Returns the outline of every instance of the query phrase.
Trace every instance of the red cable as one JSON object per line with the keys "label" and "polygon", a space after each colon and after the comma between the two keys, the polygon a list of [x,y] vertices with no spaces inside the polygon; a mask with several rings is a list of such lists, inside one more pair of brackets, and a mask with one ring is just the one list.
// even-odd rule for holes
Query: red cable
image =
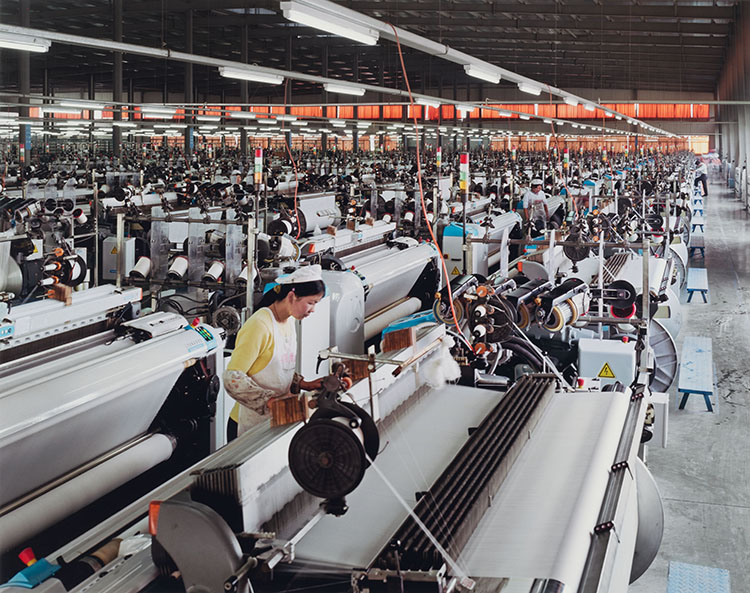
{"label": "red cable", "polygon": [[412,108],[412,117],[414,122],[415,132],[417,139],[416,147],[417,165],[417,171],[421,206],[430,236],[434,245],[437,249],[446,280],[446,284],[451,312],[456,330],[463,339],[466,344],[471,346],[468,340],[463,333],[460,327],[453,302],[452,291],[450,285],[450,277],[440,248],[435,236],[427,214],[422,181],[422,174],[419,141],[420,136],[414,101],[407,73],[405,67],[404,61],[397,30],[391,23],[386,23],[393,29],[394,33],[403,74],[409,96],[409,107]]}
{"label": "red cable", "polygon": [[[287,152],[292,163],[295,175],[294,202],[294,210],[297,226],[297,233],[295,238],[299,239],[301,232],[299,215],[298,210],[298,187],[299,183],[298,170],[296,162],[293,157],[288,140],[288,136],[284,133],[284,141]],[[286,102],[287,93],[288,77],[285,81],[284,97]],[[282,120],[282,132],[284,131],[286,122]]]}

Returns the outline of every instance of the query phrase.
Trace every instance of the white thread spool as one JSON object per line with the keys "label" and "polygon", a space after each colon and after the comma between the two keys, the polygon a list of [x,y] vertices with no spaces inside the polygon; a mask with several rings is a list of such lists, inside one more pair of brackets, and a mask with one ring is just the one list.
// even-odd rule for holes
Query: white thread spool
{"label": "white thread spool", "polygon": [[130,276],[132,278],[141,279],[145,279],[149,276],[151,268],[151,261],[149,257],[145,256],[141,256],[132,270],[131,269]]}
{"label": "white thread spool", "polygon": [[223,262],[216,260],[214,260],[211,264],[207,272],[204,273],[203,278],[203,282],[217,282],[224,272],[225,266]]}
{"label": "white thread spool", "polygon": [[175,280],[180,280],[184,279],[186,273],[188,268],[188,257],[181,255],[175,257],[169,269],[167,274],[168,278]]}
{"label": "white thread spool", "polygon": [[86,215],[81,208],[78,208],[73,211],[72,215],[75,222],[79,224],[83,224],[87,222],[87,217]]}
{"label": "white thread spool", "polygon": [[248,276],[248,267],[244,266],[241,271],[237,278],[237,283],[244,286],[247,284]]}

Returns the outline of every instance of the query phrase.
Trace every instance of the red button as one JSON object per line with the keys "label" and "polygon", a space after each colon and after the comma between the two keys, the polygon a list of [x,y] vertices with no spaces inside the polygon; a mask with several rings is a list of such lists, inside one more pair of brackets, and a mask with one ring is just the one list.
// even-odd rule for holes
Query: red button
{"label": "red button", "polygon": [[18,554],[19,559],[27,566],[33,565],[37,560],[33,551],[31,547],[27,547]]}

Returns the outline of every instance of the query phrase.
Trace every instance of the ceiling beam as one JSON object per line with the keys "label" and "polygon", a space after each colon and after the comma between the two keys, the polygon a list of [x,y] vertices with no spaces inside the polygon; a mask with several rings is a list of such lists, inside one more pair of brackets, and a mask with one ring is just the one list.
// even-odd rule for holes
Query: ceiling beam
{"label": "ceiling beam", "polygon": [[589,2],[565,3],[538,2],[525,4],[503,2],[481,3],[477,2],[469,5],[448,0],[422,2],[418,0],[413,0],[407,3],[400,1],[347,0],[340,4],[364,13],[385,12],[392,14],[408,11],[435,11],[439,9],[441,13],[464,13],[468,11],[486,14],[508,14],[529,15],[557,13],[580,16],[631,17],[663,17],[725,19],[735,19],[734,6],[704,6],[664,5],[650,6],[639,4],[620,5],[608,2],[593,3]]}

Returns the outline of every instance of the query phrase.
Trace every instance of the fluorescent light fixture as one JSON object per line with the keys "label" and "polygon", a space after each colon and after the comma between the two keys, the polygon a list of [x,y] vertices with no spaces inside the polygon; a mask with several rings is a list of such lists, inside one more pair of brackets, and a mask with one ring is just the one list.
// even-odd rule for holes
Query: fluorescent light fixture
{"label": "fluorescent light fixture", "polygon": [[178,108],[162,105],[141,105],[141,113],[144,114],[154,115],[171,116],[175,114]]}
{"label": "fluorescent light fixture", "polygon": [[19,113],[17,112],[0,112],[0,118],[15,118],[19,117]]}
{"label": "fluorescent light fixture", "polygon": [[341,84],[333,83],[324,83],[324,87],[327,92],[351,95],[356,96],[363,96],[366,91],[364,88],[354,85]]}
{"label": "fluorescent light fixture", "polygon": [[364,121],[357,121],[356,124],[357,128],[363,129],[368,128],[370,127],[371,123],[372,122]]}
{"label": "fluorescent light fixture", "polygon": [[137,124],[135,123],[124,121],[115,121],[111,123],[113,126],[122,127],[137,127]]}
{"label": "fluorescent light fixture", "polygon": [[307,126],[309,122],[305,121],[296,120],[291,122],[291,125],[298,126]]}
{"label": "fluorescent light fixture", "polygon": [[563,99],[565,103],[573,107],[575,107],[579,105],[579,101],[575,98],[570,96],[564,96]]}
{"label": "fluorescent light fixture", "polygon": [[256,119],[258,114],[251,112],[235,111],[230,112],[232,118],[243,119]]}
{"label": "fluorescent light fixture", "polygon": [[547,124],[552,124],[552,120],[550,119],[544,119],[543,122]]}
{"label": "fluorescent light fixture", "polygon": [[540,86],[529,83],[523,82],[518,82],[518,88],[520,91],[534,95],[540,95],[542,90]]}
{"label": "fluorescent light fixture", "polygon": [[221,116],[214,116],[198,115],[200,116],[196,116],[196,120],[200,122],[220,122],[221,120]]}
{"label": "fluorescent light fixture", "polygon": [[416,103],[423,106],[434,108],[439,108],[441,104],[439,101],[427,98],[421,97],[416,98]]}
{"label": "fluorescent light fixture", "polygon": [[342,121],[340,122],[331,122],[331,124],[333,127],[340,128],[344,128],[346,127],[346,123]]}
{"label": "fluorescent light fixture", "polygon": [[467,75],[495,84],[498,84],[501,78],[500,74],[477,66],[473,64],[465,64],[464,68]]}
{"label": "fluorescent light fixture", "polygon": [[330,118],[327,122],[335,126],[338,125],[345,125],[346,121],[343,119]]}
{"label": "fluorescent light fixture", "polygon": [[584,105],[583,106],[585,110],[591,112],[595,111],[595,107],[593,104],[589,103],[584,103]]}
{"label": "fluorescent light fixture", "polygon": [[105,104],[89,102],[91,103],[80,101],[62,101],[58,104],[63,107],[67,107],[80,109],[93,110],[102,110],[105,108]]}
{"label": "fluorescent light fixture", "polygon": [[278,123],[276,119],[264,118],[258,118],[257,121],[258,123],[263,124],[270,125],[274,125]]}
{"label": "fluorescent light fixture", "polygon": [[276,119],[280,121],[282,121],[291,122],[296,121],[297,117],[292,115],[291,115],[279,114],[281,115],[276,115]]}
{"label": "fluorescent light fixture", "polygon": [[280,2],[284,17],[292,21],[318,29],[334,35],[344,37],[368,45],[375,45],[380,37],[378,31],[342,18],[338,15],[323,12],[295,1]]}
{"label": "fluorescent light fixture", "polygon": [[8,33],[0,33],[0,48],[14,49],[23,51],[27,51],[39,53],[44,53],[48,51],[51,45],[51,41],[37,37]]}
{"label": "fluorescent light fixture", "polygon": [[268,84],[275,85],[279,84],[285,80],[283,76],[270,73],[261,72],[248,68],[235,68],[220,66],[219,71],[220,75],[223,77]]}
{"label": "fluorescent light fixture", "polygon": [[523,114],[519,114],[519,118],[523,120],[530,120],[530,116],[528,115]]}
{"label": "fluorescent light fixture", "polygon": [[622,120],[622,117],[619,115],[615,115],[615,119],[618,120]]}

